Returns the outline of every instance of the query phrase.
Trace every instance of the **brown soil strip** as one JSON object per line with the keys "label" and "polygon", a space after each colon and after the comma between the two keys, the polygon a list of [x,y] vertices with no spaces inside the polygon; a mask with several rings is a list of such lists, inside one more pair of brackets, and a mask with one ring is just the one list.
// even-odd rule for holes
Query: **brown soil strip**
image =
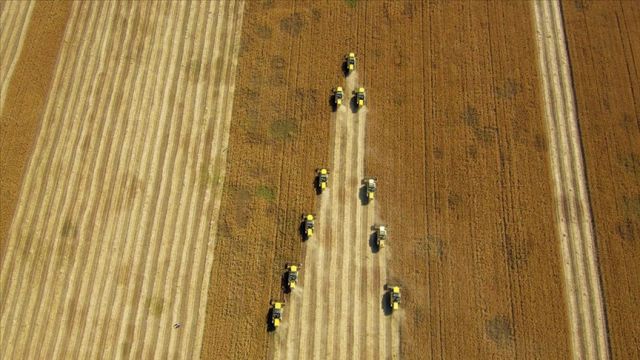
{"label": "brown soil strip", "polygon": [[22,181],[36,136],[53,75],[66,24],[69,17],[71,6],[71,2],[37,2],[34,6],[20,53],[8,87],[0,121],[0,169],[2,169],[2,180],[0,186],[0,256],[4,259],[6,249],[6,241],[16,205]]}
{"label": "brown soil strip", "polygon": [[640,325],[637,320],[640,316],[639,300],[640,284],[638,277],[640,270],[640,173],[640,65],[638,61],[640,52],[640,8],[635,1],[563,1],[561,5],[568,49],[571,75],[575,91],[578,123],[584,155],[584,163],[591,209],[593,213],[593,225],[603,292],[609,350],[612,358],[640,358]]}

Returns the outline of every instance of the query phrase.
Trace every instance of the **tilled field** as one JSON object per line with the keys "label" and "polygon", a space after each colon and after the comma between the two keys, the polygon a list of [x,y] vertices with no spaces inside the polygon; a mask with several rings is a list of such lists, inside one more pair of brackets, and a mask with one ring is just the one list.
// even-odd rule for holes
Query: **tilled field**
{"label": "tilled field", "polygon": [[640,53],[640,6],[633,2],[564,1],[562,5],[576,96],[577,110],[584,151],[588,188],[592,207],[595,233],[605,305],[611,357],[630,359],[640,357],[640,326],[637,320],[640,316],[640,282],[637,275],[640,271],[640,167],[640,65],[635,61]]}
{"label": "tilled field", "polygon": [[233,97],[235,68],[244,3],[240,2],[182,3],[159,2],[75,2],[72,7],[38,135],[8,238],[1,274],[1,312],[0,347],[3,358],[152,358],[197,356],[200,345],[209,276],[216,223],[225,166],[225,154]]}

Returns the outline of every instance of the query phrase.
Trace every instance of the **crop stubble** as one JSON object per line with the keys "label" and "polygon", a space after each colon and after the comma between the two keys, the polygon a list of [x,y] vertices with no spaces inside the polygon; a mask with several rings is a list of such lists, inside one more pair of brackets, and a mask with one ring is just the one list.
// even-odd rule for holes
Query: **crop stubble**
{"label": "crop stubble", "polygon": [[640,6],[633,2],[562,1],[562,7],[576,100],[579,126],[585,158],[585,166],[603,291],[611,356],[615,358],[639,358],[640,327],[636,320],[640,315],[638,309],[640,286],[637,275],[640,271],[640,202],[640,84],[639,68],[635,60],[640,52]]}
{"label": "crop stubble", "polygon": [[[186,3],[84,3],[74,3],[36,144],[8,241],[6,259],[2,266],[2,353],[8,357],[132,357],[192,356],[197,353],[202,330],[208,271],[203,270],[211,263],[213,243],[208,233],[215,220],[224,171],[224,153],[234,86],[235,60],[239,46],[238,27],[242,21],[243,2]],[[171,326],[180,321],[179,331]],[[169,267],[172,275],[163,276]]]}
{"label": "crop stubble", "polygon": [[[40,121],[66,24],[70,11],[70,2],[23,2],[15,1],[2,4],[2,24],[9,24],[1,29],[1,73],[0,128],[0,167],[2,174],[0,181],[0,244],[0,258],[4,257],[9,229],[19,195],[23,177],[39,127]],[[34,25],[30,26],[32,19]]]}

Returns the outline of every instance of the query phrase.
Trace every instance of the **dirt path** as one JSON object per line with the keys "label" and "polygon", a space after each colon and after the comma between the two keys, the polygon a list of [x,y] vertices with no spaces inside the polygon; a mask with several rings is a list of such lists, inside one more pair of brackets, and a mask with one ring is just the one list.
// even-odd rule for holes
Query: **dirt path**
{"label": "dirt path", "polygon": [[540,64],[543,82],[549,145],[557,208],[557,220],[564,266],[565,286],[565,294],[568,304],[572,341],[573,354],[575,358],[601,359],[609,358],[601,288],[598,272],[590,206],[586,186],[583,157],[577,122],[574,97],[563,26],[559,4],[557,1],[547,2],[533,2],[532,4],[535,15]]}
{"label": "dirt path", "polygon": [[244,2],[184,3],[84,3],[74,3],[39,135],[8,240],[6,259],[0,272],[2,328],[0,342],[4,358],[107,357],[195,357],[201,347],[207,293],[226,158],[226,151]]}
{"label": "dirt path", "polygon": [[[330,165],[331,175],[328,191],[321,195],[319,212],[317,218],[318,230],[315,237],[306,242],[305,270],[301,288],[295,290],[288,304],[286,326],[278,330],[274,352],[274,359],[316,358],[368,358],[375,357],[388,358],[399,353],[398,328],[383,311],[381,303],[386,275],[387,249],[373,254],[369,243],[372,226],[375,220],[375,202],[366,205],[362,203],[361,181],[364,176],[365,144],[365,135],[367,108],[354,112],[350,101],[332,113],[333,129],[333,159]],[[345,92],[350,100],[352,92],[360,85],[357,72],[346,78]]]}
{"label": "dirt path", "polygon": [[0,113],[2,113],[8,88],[10,83],[15,66],[19,58],[29,25],[35,1],[31,0],[29,1],[12,1],[4,2],[0,9],[0,24],[2,24],[0,34]]}

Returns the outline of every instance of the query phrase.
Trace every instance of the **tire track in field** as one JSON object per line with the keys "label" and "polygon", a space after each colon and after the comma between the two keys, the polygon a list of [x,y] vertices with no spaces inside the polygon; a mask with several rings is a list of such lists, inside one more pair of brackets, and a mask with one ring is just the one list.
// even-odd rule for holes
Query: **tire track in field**
{"label": "tire track in field", "polygon": [[591,212],[586,186],[583,158],[568,57],[559,1],[539,2],[533,1],[532,6],[535,19],[540,68],[543,81],[544,96],[552,170],[556,200],[556,216],[562,253],[565,281],[565,294],[568,304],[573,356],[579,359],[604,359],[609,357],[601,287],[599,279]]}
{"label": "tire track in field", "polygon": [[[207,291],[226,157],[244,2],[180,3],[84,3],[74,3],[32,161],[25,179],[0,276],[2,292],[2,357],[14,358],[107,357],[195,357],[200,351]],[[171,327],[177,318],[182,324],[179,331]]]}
{"label": "tire track in field", "polygon": [[16,63],[20,57],[21,50],[27,33],[35,1],[30,0],[28,1],[13,1],[5,2],[2,7],[0,17],[0,24],[2,24],[0,31],[0,114],[4,106],[6,95]]}

